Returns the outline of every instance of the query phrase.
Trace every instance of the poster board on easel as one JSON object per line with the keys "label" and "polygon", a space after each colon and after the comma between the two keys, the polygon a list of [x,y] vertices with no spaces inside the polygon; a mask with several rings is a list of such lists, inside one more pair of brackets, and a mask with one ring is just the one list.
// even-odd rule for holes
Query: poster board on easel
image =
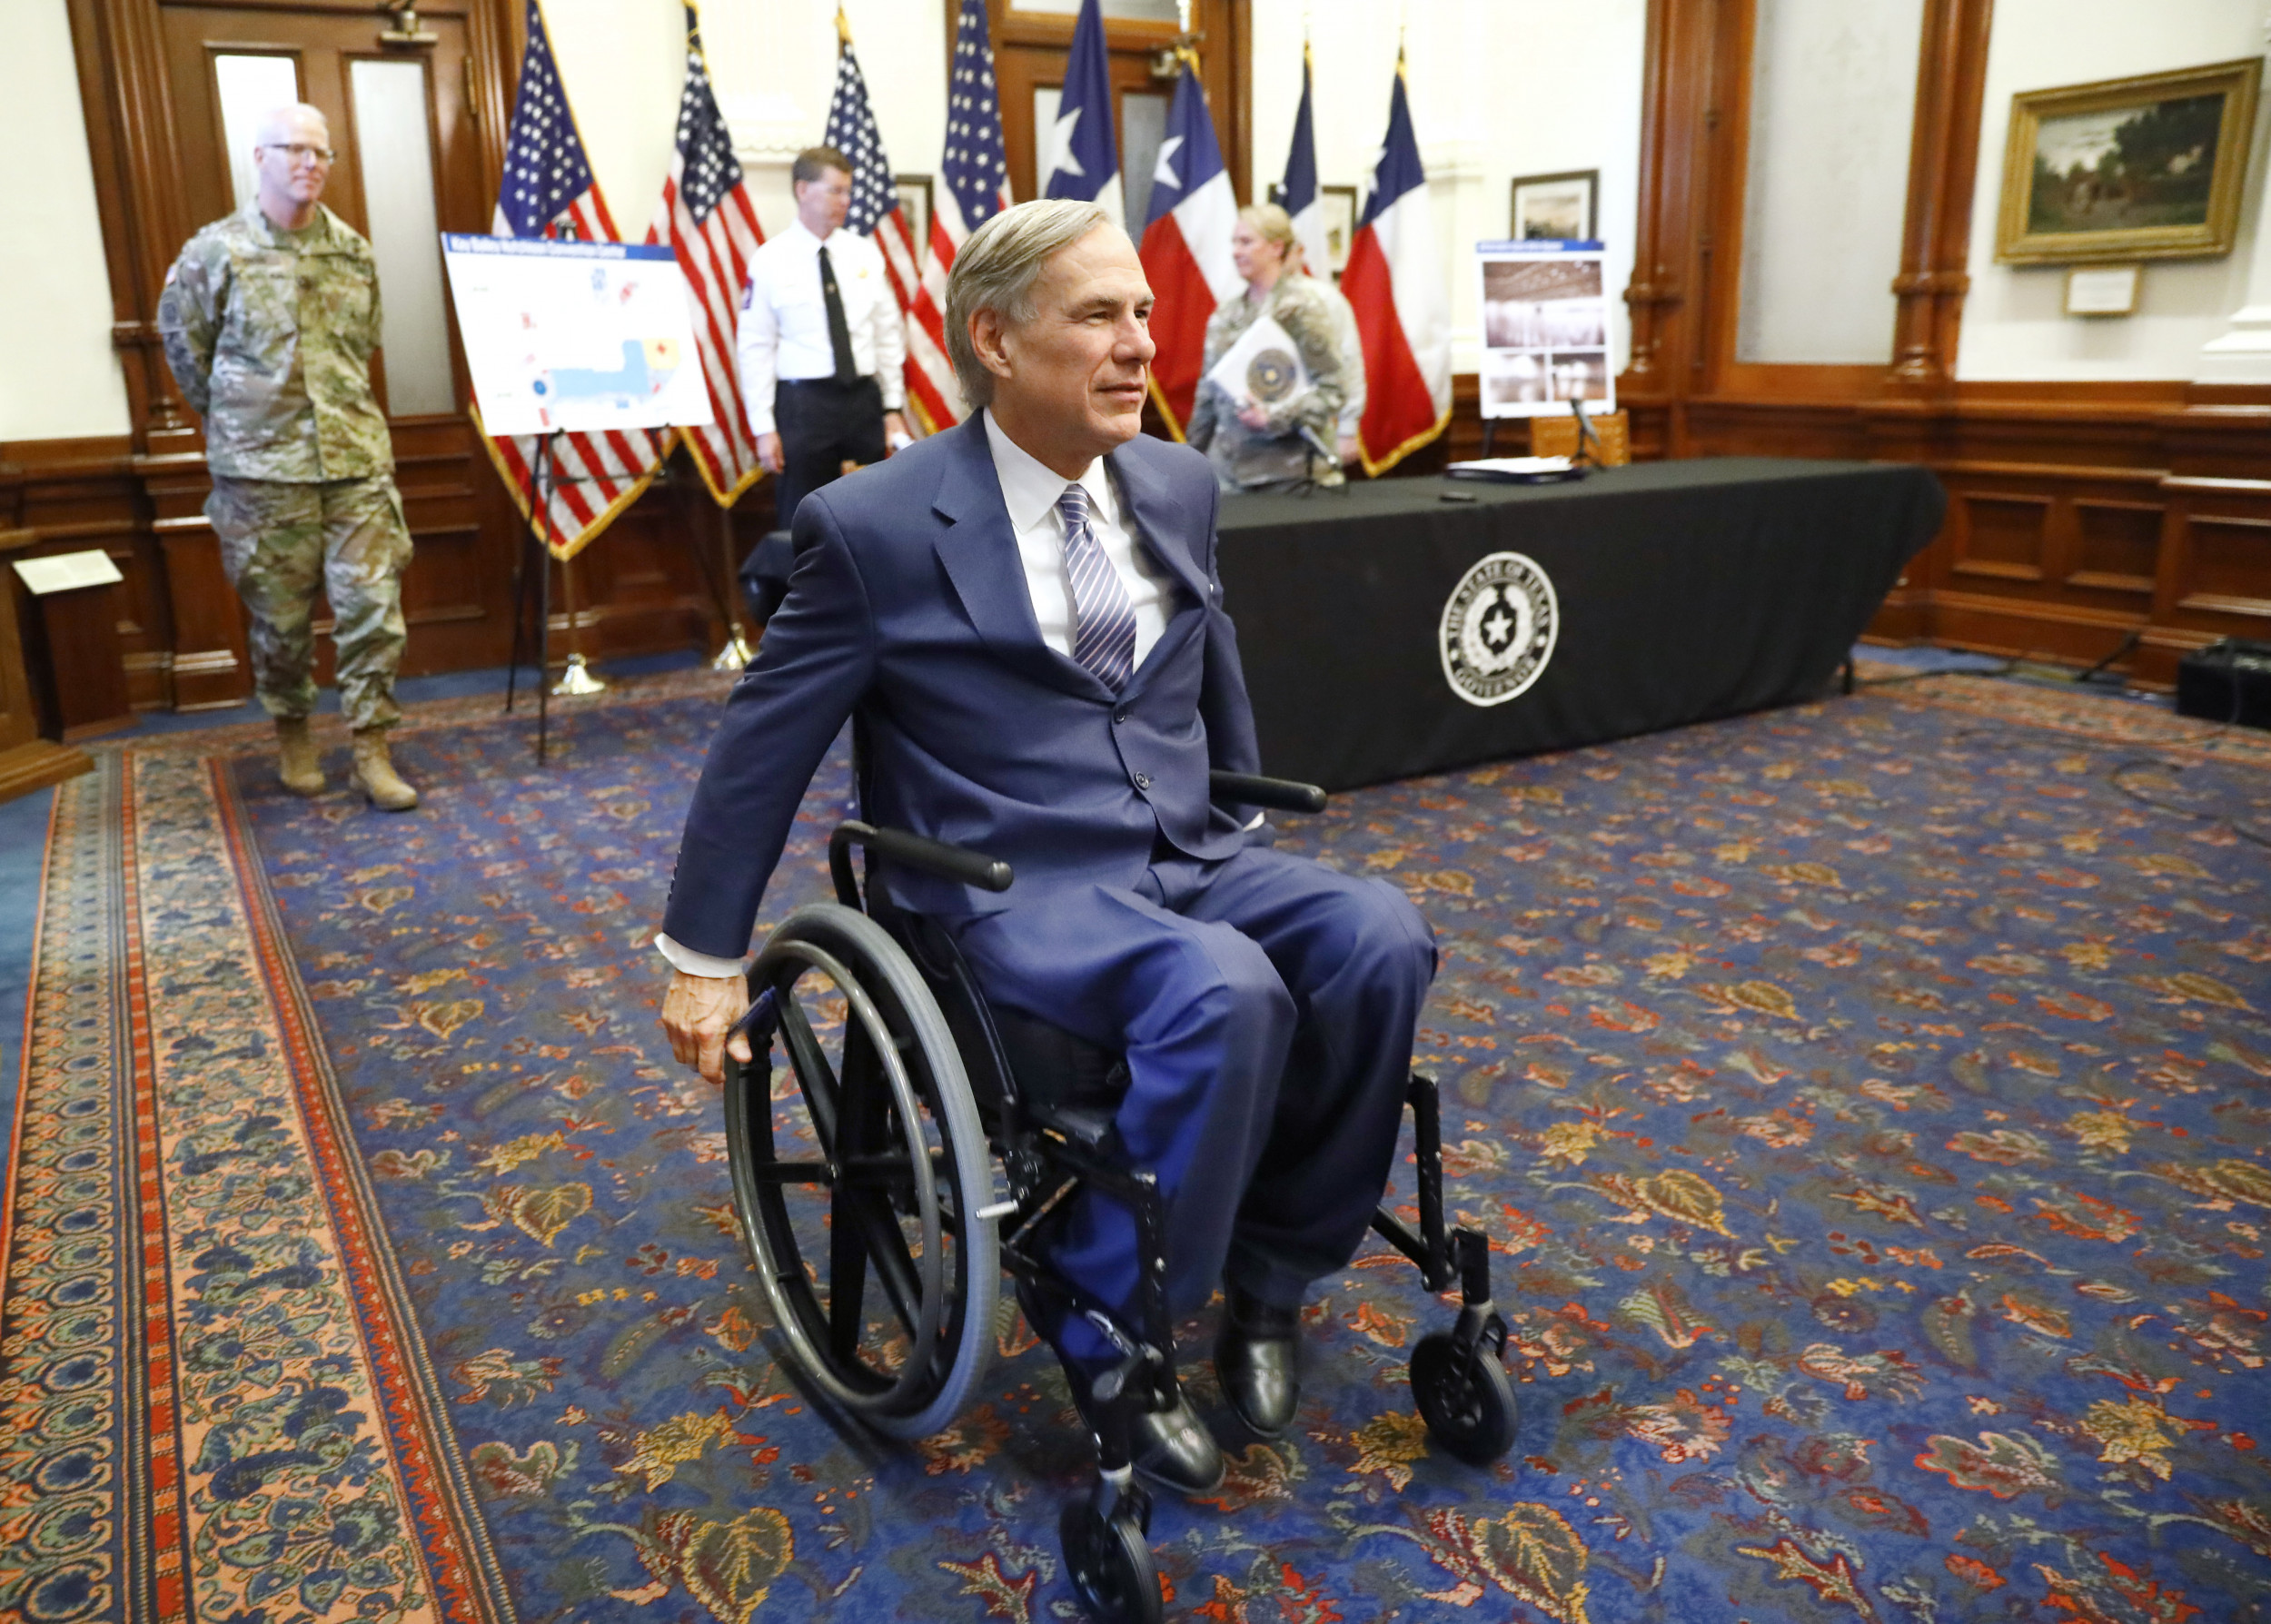
{"label": "poster board on easel", "polygon": [[1602,242],[1538,240],[1482,242],[1475,244],[1482,342],[1479,381],[1482,415],[1487,419],[1568,416],[1572,401],[1582,401],[1589,416],[1614,411],[1614,377],[1609,352],[1609,310]]}
{"label": "poster board on easel", "polygon": [[483,428],[493,436],[588,432],[709,425],[715,420],[693,337],[687,287],[672,250],[664,245],[442,233],[444,258]]}

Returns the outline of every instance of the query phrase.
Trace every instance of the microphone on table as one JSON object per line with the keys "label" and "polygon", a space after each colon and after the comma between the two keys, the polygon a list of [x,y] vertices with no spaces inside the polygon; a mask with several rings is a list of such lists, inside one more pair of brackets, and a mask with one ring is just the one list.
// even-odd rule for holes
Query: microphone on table
{"label": "microphone on table", "polygon": [[[1341,460],[1335,449],[1326,443],[1314,428],[1305,423],[1296,423],[1296,431],[1308,448],[1335,469],[1341,467]],[[1348,488],[1344,482],[1342,488],[1345,496]]]}
{"label": "microphone on table", "polygon": [[1577,451],[1572,460],[1574,466],[1600,466],[1601,442],[1598,432],[1590,421],[1582,397],[1572,397],[1571,403],[1578,432]]}

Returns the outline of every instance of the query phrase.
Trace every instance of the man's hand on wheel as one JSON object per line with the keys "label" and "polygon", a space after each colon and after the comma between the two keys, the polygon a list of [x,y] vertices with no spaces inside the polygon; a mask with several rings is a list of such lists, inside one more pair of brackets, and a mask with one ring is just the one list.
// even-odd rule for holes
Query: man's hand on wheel
{"label": "man's hand on wheel", "polygon": [[[723,1057],[728,1034],[748,1009],[747,986],[742,976],[719,977],[699,976],[675,971],[666,994],[661,1017],[676,1061],[695,1067],[709,1083],[723,1084]],[[747,1064],[753,1056],[746,1037],[736,1034],[729,1042],[736,1060]]]}

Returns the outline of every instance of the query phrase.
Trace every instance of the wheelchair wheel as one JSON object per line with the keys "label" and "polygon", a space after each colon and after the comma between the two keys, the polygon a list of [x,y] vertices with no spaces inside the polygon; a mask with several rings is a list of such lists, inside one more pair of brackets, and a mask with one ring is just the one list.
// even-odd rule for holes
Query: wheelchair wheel
{"label": "wheelchair wheel", "polygon": [[767,940],[750,973],[752,995],[771,995],[787,1065],[777,1078],[768,1063],[728,1070],[727,1126],[737,1213],[772,1312],[797,1365],[818,1387],[876,1430],[902,1439],[931,1435],[954,1420],[991,1352],[1001,1266],[994,1222],[977,1215],[995,1200],[992,1163],[968,1083],[945,1020],[921,975],[880,926],[855,910],[826,903],[797,909]]}
{"label": "wheelchair wheel", "polygon": [[1158,1624],[1163,1616],[1163,1601],[1155,1566],[1141,1520],[1126,1509],[1109,1517],[1102,1516],[1086,1498],[1066,1505],[1059,1518],[1060,1540],[1071,1580],[1084,1606],[1102,1624]]}
{"label": "wheelchair wheel", "polygon": [[1438,1332],[1424,1336],[1414,1348],[1408,1372],[1415,1404],[1433,1438],[1450,1453],[1471,1465],[1486,1465],[1505,1454],[1515,1440],[1517,1408],[1510,1379],[1489,1346],[1480,1343],[1463,1355],[1451,1333]]}

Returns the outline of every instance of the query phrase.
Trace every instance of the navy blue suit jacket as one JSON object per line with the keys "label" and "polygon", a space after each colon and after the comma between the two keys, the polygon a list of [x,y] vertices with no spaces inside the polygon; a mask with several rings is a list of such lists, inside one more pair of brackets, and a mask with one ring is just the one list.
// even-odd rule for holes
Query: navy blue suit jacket
{"label": "navy blue suit jacket", "polygon": [[999,896],[901,868],[887,877],[903,906],[946,916],[995,911],[1046,888],[1088,883],[1133,887],[1149,865],[1158,837],[1198,859],[1227,858],[1244,844],[1236,814],[1209,801],[1208,769],[1259,770],[1249,701],[1215,565],[1217,489],[1205,457],[1186,447],[1141,436],[1109,455],[1127,520],[1180,587],[1165,629],[1121,695],[1043,642],[982,421],[971,420],[804,498],[794,521],[798,560],[788,596],[731,696],[689,807],[663,929],[683,946],[724,958],[742,954],[808,782],[848,716],[863,717],[869,752],[869,820],[971,847],[1013,865],[1016,884]]}

